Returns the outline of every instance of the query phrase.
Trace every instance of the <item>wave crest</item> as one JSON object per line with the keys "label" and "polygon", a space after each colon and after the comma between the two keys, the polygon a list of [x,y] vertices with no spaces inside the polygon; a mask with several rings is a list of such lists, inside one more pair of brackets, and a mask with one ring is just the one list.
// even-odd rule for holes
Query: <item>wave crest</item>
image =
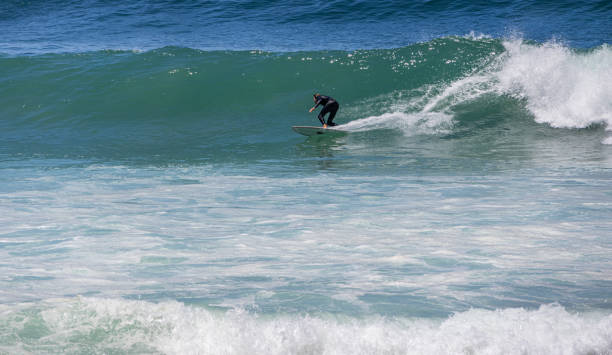
{"label": "wave crest", "polygon": [[526,99],[528,109],[534,114],[536,122],[545,123],[558,128],[585,128],[595,124],[605,124],[608,129],[612,129],[612,50],[607,44],[587,53],[577,53],[558,43],[553,42],[538,46],[527,44],[522,41],[508,41],[503,43],[507,51],[506,60],[501,71],[496,74],[500,90]]}
{"label": "wave crest", "polygon": [[[362,130],[370,128],[400,128],[408,135],[427,133],[434,134],[447,133],[454,123],[467,120],[492,118],[474,118],[480,111],[479,107],[508,96],[519,101],[532,116],[535,122],[558,128],[581,129],[601,124],[608,130],[612,130],[612,49],[607,45],[588,51],[575,51],[554,41],[540,45],[518,39],[503,41],[504,51],[496,55],[495,59],[482,63],[461,77],[426,85],[416,90],[409,91],[401,99],[386,98],[391,101],[386,112],[357,120],[345,125],[346,129]],[[462,107],[462,113],[457,115],[457,107]],[[602,142],[609,145],[611,137]],[[422,92],[415,98],[414,92]],[[395,92],[387,97],[397,96]]]}

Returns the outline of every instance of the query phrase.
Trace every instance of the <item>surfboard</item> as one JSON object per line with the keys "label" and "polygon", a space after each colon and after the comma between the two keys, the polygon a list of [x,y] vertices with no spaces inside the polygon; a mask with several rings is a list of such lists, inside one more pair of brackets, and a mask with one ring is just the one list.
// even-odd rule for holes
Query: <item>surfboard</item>
{"label": "surfboard", "polygon": [[339,129],[333,128],[324,128],[320,126],[292,126],[293,130],[298,133],[307,136],[313,136],[326,134],[331,135],[343,135],[348,132]]}

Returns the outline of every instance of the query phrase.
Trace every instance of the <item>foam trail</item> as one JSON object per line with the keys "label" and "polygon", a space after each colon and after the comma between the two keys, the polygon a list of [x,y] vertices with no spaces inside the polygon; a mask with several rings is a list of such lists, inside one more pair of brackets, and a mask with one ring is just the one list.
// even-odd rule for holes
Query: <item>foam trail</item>
{"label": "foam trail", "polygon": [[396,103],[391,106],[392,112],[388,112],[381,115],[371,116],[350,122],[342,126],[343,129],[354,131],[364,131],[376,129],[399,129],[406,135],[425,134],[447,134],[452,131],[453,123],[453,117],[452,106],[459,103],[471,101],[482,95],[491,91],[491,75],[473,75],[458,80],[445,87],[438,85],[430,86],[420,90],[424,94],[420,97],[414,98],[404,103]]}
{"label": "foam trail", "polygon": [[342,129],[356,132],[373,130],[378,129],[398,129],[407,135],[445,133],[449,132],[452,127],[452,116],[442,112],[430,112],[408,113],[396,111],[376,116],[372,116],[350,122],[341,126]]}
{"label": "foam trail", "polygon": [[[401,131],[404,135],[408,136],[420,134],[443,134],[451,132],[453,124],[453,116],[447,105],[441,108],[434,109],[435,104],[443,99],[440,95],[434,96],[441,91],[440,85],[427,85],[423,88],[407,92],[397,93],[392,93],[384,96],[392,96],[399,94],[400,98],[376,98],[376,100],[389,101],[388,107],[389,111],[379,115],[374,115],[352,121],[341,126],[342,129],[357,132],[367,131],[381,129],[391,129]],[[409,99],[402,99],[403,95],[409,97]]]}
{"label": "foam trail", "polygon": [[433,112],[441,110],[449,110],[450,107],[459,103],[470,101],[482,95],[491,91],[491,79],[490,75],[474,75],[463,78],[452,83],[444,89],[442,93],[433,98],[427,103],[423,109],[423,112]]}

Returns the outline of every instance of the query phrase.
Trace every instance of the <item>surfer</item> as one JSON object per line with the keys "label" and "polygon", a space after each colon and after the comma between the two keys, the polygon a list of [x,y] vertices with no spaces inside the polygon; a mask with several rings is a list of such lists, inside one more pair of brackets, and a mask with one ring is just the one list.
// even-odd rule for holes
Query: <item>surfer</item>
{"label": "surfer", "polygon": [[[310,109],[309,112],[313,112],[319,105],[324,105],[318,116],[319,120],[325,129],[328,126],[336,126],[336,123],[332,122],[339,108],[338,102],[334,99],[328,96],[321,95],[317,93],[313,95],[314,98],[315,106]],[[324,117],[326,113],[330,113],[327,119],[327,123],[325,123]]]}

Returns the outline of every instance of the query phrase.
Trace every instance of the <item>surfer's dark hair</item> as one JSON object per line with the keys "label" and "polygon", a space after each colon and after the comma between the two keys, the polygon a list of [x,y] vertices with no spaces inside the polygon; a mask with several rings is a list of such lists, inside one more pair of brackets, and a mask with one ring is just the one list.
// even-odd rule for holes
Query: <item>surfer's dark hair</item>
{"label": "surfer's dark hair", "polygon": [[315,98],[321,95],[318,93],[316,93],[312,95],[315,97]]}

